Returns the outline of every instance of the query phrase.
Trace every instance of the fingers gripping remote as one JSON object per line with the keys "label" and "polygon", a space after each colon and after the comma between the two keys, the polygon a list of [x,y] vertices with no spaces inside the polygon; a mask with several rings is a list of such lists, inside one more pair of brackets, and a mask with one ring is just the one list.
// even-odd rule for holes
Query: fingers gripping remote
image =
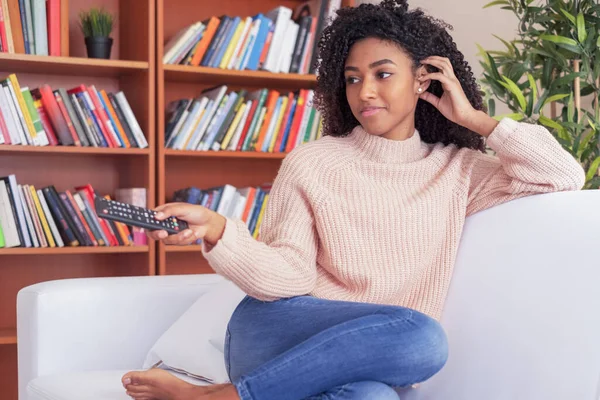
{"label": "fingers gripping remote", "polygon": [[113,200],[109,200],[102,197],[96,196],[95,201],[96,212],[99,217],[124,223],[124,224],[152,230],[164,230],[170,234],[176,234],[188,228],[188,224],[184,221],[178,219],[174,217],[170,217],[164,220],[155,219],[156,211]]}

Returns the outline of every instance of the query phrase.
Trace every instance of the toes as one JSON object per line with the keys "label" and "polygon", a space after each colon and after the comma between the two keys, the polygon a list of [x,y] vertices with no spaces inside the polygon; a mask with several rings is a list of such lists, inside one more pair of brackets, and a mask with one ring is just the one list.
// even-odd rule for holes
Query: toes
{"label": "toes", "polygon": [[132,384],[127,386],[127,391],[135,394],[139,396],[140,395],[144,394],[148,395],[151,391],[151,387],[144,385],[136,385]]}
{"label": "toes", "polygon": [[155,398],[151,396],[151,395],[147,393],[141,394],[136,394],[129,391],[127,391],[126,394],[135,400],[155,400]]}
{"label": "toes", "polygon": [[129,372],[122,377],[122,383],[125,388],[129,385],[136,385],[140,384],[143,379],[143,377],[142,372],[141,372],[131,371],[133,372]]}

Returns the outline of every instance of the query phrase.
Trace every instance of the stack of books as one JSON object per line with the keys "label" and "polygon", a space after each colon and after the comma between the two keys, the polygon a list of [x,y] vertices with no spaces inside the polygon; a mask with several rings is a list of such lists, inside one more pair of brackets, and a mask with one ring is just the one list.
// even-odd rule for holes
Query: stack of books
{"label": "stack of books", "polygon": [[175,191],[172,201],[177,202],[184,202],[201,205],[229,218],[240,219],[246,223],[251,234],[254,238],[258,239],[261,225],[268,200],[272,183],[266,183],[257,187],[236,188],[234,185],[226,184],[221,186],[204,189],[200,189],[192,186]]}
{"label": "stack of books", "polygon": [[312,106],[313,90],[303,89],[296,92],[282,93],[276,90],[265,88],[250,92],[244,89],[227,93],[227,85],[206,89],[198,98],[183,99],[171,102],[167,108],[165,135],[165,147],[179,150],[222,151],[288,152],[303,143],[319,138],[322,133],[322,122],[321,113]]}
{"label": "stack of books", "polygon": [[302,3],[293,10],[282,5],[264,13],[258,13],[252,16],[213,16],[206,20],[196,22],[182,29],[169,39],[165,45],[163,60],[163,64],[177,64],[239,70],[264,70],[277,73],[312,73],[316,55],[316,44],[324,26],[341,4],[341,0],[322,0],[317,5],[312,1]]}
{"label": "stack of books", "polygon": [[0,52],[39,55],[61,56],[61,35],[61,7],[67,4],[60,4],[65,0],[0,0]]}
{"label": "stack of books", "polygon": [[147,148],[148,143],[123,91],[108,93],[104,90],[99,90],[93,85],[89,86],[81,85],[67,90],[63,88],[53,89],[45,83],[38,88],[21,87],[15,74],[11,74],[0,82],[0,144],[44,146],[51,145],[121,148]]}
{"label": "stack of books", "polygon": [[[121,223],[98,218],[95,209],[94,200],[96,193],[90,184],[76,187],[72,190],[57,191],[53,184],[39,189],[31,185],[18,183],[15,174],[0,178],[0,248],[4,247],[49,248],[71,246],[119,246],[142,245],[146,243],[144,238],[138,238],[129,226]],[[137,188],[117,189],[115,197],[120,201],[130,201]],[[141,206],[146,206],[145,197]]]}

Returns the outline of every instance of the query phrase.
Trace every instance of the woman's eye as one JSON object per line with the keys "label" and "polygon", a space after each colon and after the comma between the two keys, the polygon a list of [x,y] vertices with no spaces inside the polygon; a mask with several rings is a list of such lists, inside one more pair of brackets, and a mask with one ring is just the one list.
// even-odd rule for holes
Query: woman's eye
{"label": "woman's eye", "polygon": [[379,72],[378,75],[379,78],[384,79],[392,75],[390,74],[392,73],[383,72]]}
{"label": "woman's eye", "polygon": [[358,80],[358,78],[354,77],[347,77],[346,79],[346,83],[348,84],[352,84],[357,82]]}

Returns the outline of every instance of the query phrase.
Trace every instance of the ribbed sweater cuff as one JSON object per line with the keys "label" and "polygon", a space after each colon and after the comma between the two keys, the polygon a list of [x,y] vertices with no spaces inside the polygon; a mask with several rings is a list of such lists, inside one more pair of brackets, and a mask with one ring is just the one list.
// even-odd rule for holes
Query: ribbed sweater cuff
{"label": "ribbed sweater cuff", "polygon": [[213,246],[207,245],[204,240],[202,244],[202,253],[207,260],[213,267],[216,265],[220,268],[229,265],[235,254],[235,249],[238,245],[238,223],[227,217],[225,227],[222,238]]}
{"label": "ribbed sweater cuff", "polygon": [[487,139],[487,143],[490,148],[498,153],[502,152],[505,143],[512,133],[518,129],[519,123],[511,118],[503,118],[496,127],[493,132],[489,135]]}

